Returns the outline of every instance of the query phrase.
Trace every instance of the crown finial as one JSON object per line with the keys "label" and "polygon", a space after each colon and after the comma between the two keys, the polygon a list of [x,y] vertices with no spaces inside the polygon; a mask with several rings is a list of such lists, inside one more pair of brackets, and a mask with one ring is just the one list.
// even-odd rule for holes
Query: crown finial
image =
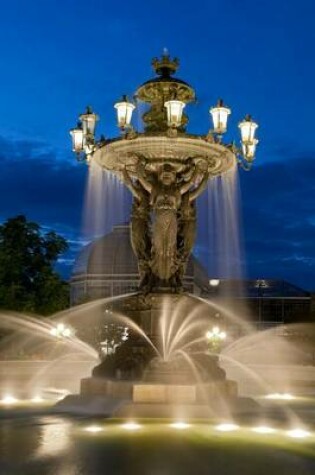
{"label": "crown finial", "polygon": [[152,65],[156,73],[157,74],[164,77],[168,77],[174,74],[177,70],[179,66],[179,62],[178,58],[175,58],[171,59],[167,48],[163,48],[163,52],[161,57],[160,59],[155,57],[152,61]]}

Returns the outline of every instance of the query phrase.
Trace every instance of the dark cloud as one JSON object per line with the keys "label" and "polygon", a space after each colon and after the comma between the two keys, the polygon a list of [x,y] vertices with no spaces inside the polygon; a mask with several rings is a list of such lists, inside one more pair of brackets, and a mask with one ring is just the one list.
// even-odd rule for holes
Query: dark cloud
{"label": "dark cloud", "polygon": [[1,137],[0,142],[0,200],[1,204],[0,213],[1,219],[18,214],[26,214],[29,218],[37,220],[48,226],[59,223],[64,226],[69,225],[71,230],[80,226],[86,171],[84,167],[75,166],[69,161],[57,159],[55,152],[44,149],[46,145],[35,142],[27,141],[10,142]]}
{"label": "dark cloud", "polygon": [[82,166],[76,166],[69,161],[58,159],[55,153],[43,143],[35,141],[13,141],[0,137],[0,218],[2,222],[9,217],[24,213],[29,219],[39,222],[45,230],[54,229],[65,237],[69,243],[69,251],[63,256],[57,267],[67,278],[70,274],[72,265],[76,254],[85,242],[81,237],[81,230],[82,210],[84,199],[86,169]]}
{"label": "dark cloud", "polygon": [[314,204],[315,188],[314,178],[315,174],[315,164],[311,153],[284,160],[255,167],[251,173],[241,175],[242,189],[243,215],[246,254],[248,271],[251,276],[282,277],[292,281],[308,289],[315,289],[315,208]]}

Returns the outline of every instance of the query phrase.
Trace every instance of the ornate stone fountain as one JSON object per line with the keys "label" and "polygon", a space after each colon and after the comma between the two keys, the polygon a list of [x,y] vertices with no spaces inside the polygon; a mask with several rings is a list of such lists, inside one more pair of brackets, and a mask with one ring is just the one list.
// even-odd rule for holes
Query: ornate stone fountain
{"label": "ornate stone fountain", "polygon": [[[73,148],[79,160],[94,161],[108,173],[114,173],[134,195],[130,224],[130,235],[133,249],[138,261],[140,277],[139,294],[114,302],[112,310],[131,317],[147,334],[155,344],[160,338],[160,318],[164,300],[168,298],[170,315],[181,300],[187,299],[187,309],[199,304],[195,298],[186,294],[183,288],[183,278],[188,258],[193,248],[196,231],[196,199],[205,190],[208,180],[227,172],[240,163],[245,170],[251,167],[257,142],[255,138],[256,123],[248,116],[239,124],[241,135],[241,149],[233,144],[223,144],[222,137],[226,130],[228,116],[231,111],[219,100],[217,106],[210,109],[214,127],[205,135],[195,135],[187,133],[188,116],[183,111],[186,105],[196,101],[194,89],[190,85],[174,76],[179,65],[178,59],[171,59],[166,51],[160,60],[156,58],[151,61],[157,77],[146,82],[137,89],[134,97],[135,105],[124,96],[122,100],[115,104],[121,136],[117,138],[95,140],[95,128],[98,117],[89,107],[80,117],[79,125],[71,130]],[[153,355],[136,336],[125,348],[125,357],[118,355],[110,374],[108,359],[93,372],[98,377],[83,381],[82,393],[99,393],[118,397],[127,396],[134,401],[153,402],[160,398],[160,402],[170,402],[176,393],[183,402],[199,402],[206,383],[208,392],[215,392],[213,384],[219,381],[226,394],[235,394],[235,385],[225,380],[224,375],[217,364],[217,358],[212,358],[210,363],[201,365],[202,374],[208,373],[209,377],[203,377],[202,383],[196,381],[196,377],[187,366],[187,362],[174,363],[152,359]],[[145,383],[113,381],[118,372],[123,380],[127,377],[121,367],[121,361],[126,361],[133,352],[141,368],[150,363],[144,377],[137,369],[133,377],[146,379]],[[146,109],[142,116],[143,132],[136,131],[131,124],[132,113],[141,103]],[[181,317],[182,322],[188,317],[188,309]],[[106,381],[97,379],[104,375],[108,377]],[[143,357],[139,363],[139,352]]]}

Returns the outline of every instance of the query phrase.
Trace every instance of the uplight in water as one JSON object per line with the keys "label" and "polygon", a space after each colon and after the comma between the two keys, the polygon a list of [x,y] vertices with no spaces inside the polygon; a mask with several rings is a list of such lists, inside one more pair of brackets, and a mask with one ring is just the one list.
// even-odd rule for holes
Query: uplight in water
{"label": "uplight in water", "polygon": [[292,438],[300,438],[300,439],[308,437],[311,435],[310,432],[307,431],[303,429],[297,428],[292,430],[291,430],[287,432],[287,435]]}
{"label": "uplight in water", "polygon": [[265,396],[266,399],[277,400],[292,400],[296,399],[296,397],[289,393],[273,393]]}
{"label": "uplight in water", "polygon": [[91,433],[97,433],[102,431],[103,430],[101,426],[93,425],[86,427],[84,430]]}
{"label": "uplight in water", "polygon": [[216,426],[215,429],[222,432],[227,432],[234,431],[239,429],[239,426],[235,424],[231,423],[223,423]]}
{"label": "uplight in water", "polygon": [[181,430],[186,429],[190,427],[190,424],[186,423],[182,421],[177,421],[179,422],[175,422],[170,425],[170,427]]}
{"label": "uplight in water", "polygon": [[252,429],[252,431],[261,434],[270,434],[275,432],[275,429],[271,427],[265,426],[257,426]]}
{"label": "uplight in water", "polygon": [[32,403],[40,403],[44,401],[44,399],[40,396],[34,396],[31,400]]}
{"label": "uplight in water", "polygon": [[129,422],[127,422],[122,425],[122,428],[127,430],[134,431],[132,430],[137,430],[141,428],[141,425],[135,422],[131,421]]}
{"label": "uplight in water", "polygon": [[5,395],[2,399],[1,402],[4,404],[9,405],[14,404],[18,402],[18,399],[17,399],[11,395],[7,394],[9,395]]}

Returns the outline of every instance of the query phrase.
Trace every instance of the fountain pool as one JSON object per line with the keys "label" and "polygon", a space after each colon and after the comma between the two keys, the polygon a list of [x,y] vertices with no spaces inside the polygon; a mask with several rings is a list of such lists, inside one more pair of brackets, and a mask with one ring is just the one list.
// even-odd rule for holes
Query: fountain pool
{"label": "fountain pool", "polygon": [[78,475],[82,474],[97,475],[105,473],[118,474],[169,475],[223,473],[227,475],[239,473],[258,475],[268,472],[274,474],[282,471],[290,475],[311,475],[315,469],[315,434],[311,429],[289,428],[273,423],[272,430],[267,430],[267,424],[231,423],[214,420],[202,421],[155,420],[117,420],[64,418],[56,415],[43,414],[35,417],[2,419],[0,431],[0,473],[7,475],[48,475],[57,474]]}

